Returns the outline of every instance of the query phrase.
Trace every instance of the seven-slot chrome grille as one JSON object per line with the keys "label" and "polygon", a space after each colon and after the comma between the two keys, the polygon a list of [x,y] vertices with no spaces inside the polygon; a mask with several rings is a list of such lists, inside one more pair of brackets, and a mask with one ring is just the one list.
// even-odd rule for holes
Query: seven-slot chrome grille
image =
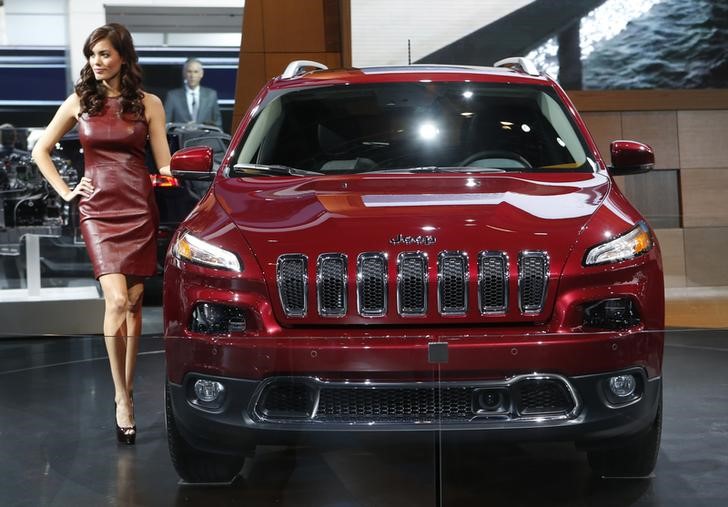
{"label": "seven-slot chrome grille", "polygon": [[[428,307],[429,290],[436,289],[437,311],[440,315],[465,315],[470,308],[469,294],[471,282],[470,256],[464,251],[441,251],[433,261],[424,251],[401,252],[395,259],[396,292],[396,311],[399,316],[410,317],[425,316],[430,311]],[[385,252],[364,252],[356,257],[356,266],[349,267],[349,258],[343,253],[325,253],[318,256],[315,266],[315,296],[318,316],[335,318],[345,316],[349,311],[349,285],[355,283],[356,312],[363,317],[385,317],[389,311],[389,281],[390,259]],[[503,314],[508,311],[510,270],[508,254],[500,251],[482,251],[471,256],[477,260],[474,270],[477,275],[477,309],[482,315]],[[309,264],[307,256],[300,254],[285,254],[278,257],[276,278],[281,305],[287,317],[306,317],[308,312],[309,284]],[[544,251],[523,251],[518,254],[518,272],[517,285],[519,309],[522,314],[535,314],[542,311],[546,297],[549,271],[549,257]]]}

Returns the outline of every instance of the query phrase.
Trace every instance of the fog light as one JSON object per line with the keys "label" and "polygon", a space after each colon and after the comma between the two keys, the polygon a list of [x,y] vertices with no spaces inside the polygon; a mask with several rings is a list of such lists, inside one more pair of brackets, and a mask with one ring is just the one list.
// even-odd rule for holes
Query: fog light
{"label": "fog light", "polygon": [[634,376],[630,374],[626,374],[624,375],[619,375],[610,377],[608,383],[611,393],[621,399],[631,397],[635,392],[637,382]]}
{"label": "fog light", "polygon": [[194,391],[199,401],[206,403],[210,403],[217,402],[221,400],[225,390],[224,385],[217,381],[200,379],[194,383]]}

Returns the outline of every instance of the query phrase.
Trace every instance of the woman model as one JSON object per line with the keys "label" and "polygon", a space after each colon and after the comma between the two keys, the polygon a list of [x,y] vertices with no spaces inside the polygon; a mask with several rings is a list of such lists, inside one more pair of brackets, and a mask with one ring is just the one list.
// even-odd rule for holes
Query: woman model
{"label": "woman model", "polygon": [[[148,138],[159,173],[169,176],[170,153],[165,130],[165,115],[160,98],[141,90],[141,71],[131,35],[124,26],[113,23],[95,29],[86,40],[83,51],[87,60],[73,94],[66,99],[35,146],[32,155],[42,173],[59,195],[67,202],[79,197],[80,225],[86,247],[104,294],[105,306],[103,329],[115,391],[115,412],[117,440],[122,443],[134,444],[136,436],[132,392],[142,313],[143,278],[156,272],[156,239],[158,215],[148,171],[145,162],[145,146]],[[51,149],[77,122],[85,160],[85,175],[73,189],[68,188],[51,160]]]}

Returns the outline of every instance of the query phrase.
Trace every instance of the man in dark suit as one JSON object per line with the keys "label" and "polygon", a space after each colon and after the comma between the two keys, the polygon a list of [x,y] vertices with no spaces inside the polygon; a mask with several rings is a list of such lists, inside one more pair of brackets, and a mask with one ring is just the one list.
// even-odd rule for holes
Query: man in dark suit
{"label": "man in dark suit", "polygon": [[212,125],[222,128],[222,120],[218,103],[217,91],[200,85],[204,72],[201,62],[194,58],[190,58],[185,63],[183,68],[184,86],[169,91],[164,104],[167,122],[192,122]]}

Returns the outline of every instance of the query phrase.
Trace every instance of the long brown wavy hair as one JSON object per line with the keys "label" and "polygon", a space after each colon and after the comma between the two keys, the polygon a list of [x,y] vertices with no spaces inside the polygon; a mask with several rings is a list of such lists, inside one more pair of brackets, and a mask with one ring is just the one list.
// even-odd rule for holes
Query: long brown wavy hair
{"label": "long brown wavy hair", "polygon": [[131,35],[124,25],[116,23],[110,23],[94,30],[84,43],[83,52],[86,59],[86,63],[81,71],[80,77],[75,86],[75,92],[80,97],[81,113],[86,113],[91,116],[100,114],[107,96],[106,88],[96,79],[89,63],[89,59],[92,54],[92,49],[100,40],[107,39],[120,55],[123,61],[120,72],[121,104],[122,112],[138,119],[144,119],[145,108],[143,102],[144,94],[141,89],[142,71],[138,63],[138,58]]}

